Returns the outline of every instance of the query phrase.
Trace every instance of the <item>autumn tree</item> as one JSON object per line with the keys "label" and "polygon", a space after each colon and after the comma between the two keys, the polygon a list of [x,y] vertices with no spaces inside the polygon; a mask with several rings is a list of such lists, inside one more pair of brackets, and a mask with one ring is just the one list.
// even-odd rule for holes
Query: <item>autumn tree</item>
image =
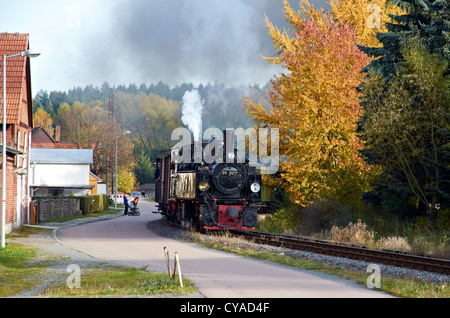
{"label": "autumn tree", "polygon": [[305,0],[301,2],[302,12],[294,12],[287,1],[284,1],[286,20],[291,24],[292,36],[285,30],[280,30],[268,21],[269,31],[279,55],[273,58],[266,58],[270,62],[282,65],[286,70],[272,81],[273,91],[268,93],[272,108],[266,112],[261,104],[245,100],[245,109],[259,127],[275,127],[280,129],[280,167],[287,190],[294,201],[304,207],[316,198],[332,196],[344,204],[358,199],[367,185],[370,170],[358,151],[363,147],[356,134],[356,124],[360,115],[357,87],[363,79],[362,68],[370,62],[369,58],[360,51],[356,44],[356,32],[351,26],[336,22],[331,15],[313,8]]}
{"label": "autumn tree", "polygon": [[404,11],[389,0],[330,0],[329,4],[331,5],[333,15],[339,22],[351,25],[356,31],[356,42],[358,45],[370,47],[381,47],[382,45],[377,38],[377,33],[382,33],[387,31],[386,23],[392,23],[391,14],[397,15],[402,13]]}
{"label": "autumn tree", "polygon": [[117,93],[115,97],[115,113],[119,123],[131,131],[130,137],[133,144],[133,152],[136,158],[138,165],[135,166],[135,173],[139,184],[150,182],[154,180],[152,162],[156,162],[156,155],[158,151],[167,149],[174,145],[171,141],[171,133],[175,128],[182,127],[181,118],[181,112],[179,104],[176,102],[154,94],[148,94],[141,92],[136,95],[125,93]]}
{"label": "autumn tree", "polygon": [[53,132],[52,126],[53,124],[53,120],[52,118],[43,108],[39,108],[33,116],[33,126],[36,127],[42,127],[51,137]]}
{"label": "autumn tree", "polygon": [[91,170],[106,181],[112,186],[113,182],[111,178],[115,170],[115,140],[117,134],[118,136],[118,144],[117,159],[118,169],[131,173],[133,172],[135,162],[133,152],[133,146],[128,136],[119,135],[123,132],[122,126],[113,119],[108,119],[107,113],[101,102],[97,102],[85,104],[80,102],[76,102],[71,106],[66,103],[59,108],[58,113],[55,117],[55,124],[61,125],[61,136],[62,140],[74,143],[78,149],[94,149],[93,165]]}

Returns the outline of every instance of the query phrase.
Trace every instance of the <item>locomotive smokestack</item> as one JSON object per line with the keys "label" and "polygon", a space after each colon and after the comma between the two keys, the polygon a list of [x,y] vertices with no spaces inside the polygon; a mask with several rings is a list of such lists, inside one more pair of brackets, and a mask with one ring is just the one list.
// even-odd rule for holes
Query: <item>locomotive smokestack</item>
{"label": "locomotive smokestack", "polygon": [[227,128],[227,129],[223,131],[224,141],[224,149],[226,157],[226,162],[229,163],[233,163],[235,158],[234,147],[234,129]]}
{"label": "locomotive smokestack", "polygon": [[182,114],[182,121],[191,131],[193,133],[194,141],[202,141],[202,116],[204,101],[199,94],[198,90],[193,90],[191,91],[186,91],[183,97]]}

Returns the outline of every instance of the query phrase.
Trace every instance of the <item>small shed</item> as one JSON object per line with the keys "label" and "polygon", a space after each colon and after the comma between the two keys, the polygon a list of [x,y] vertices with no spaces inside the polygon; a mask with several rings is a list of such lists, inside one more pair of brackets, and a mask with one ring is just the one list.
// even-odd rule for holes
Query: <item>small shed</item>
{"label": "small shed", "polygon": [[30,159],[31,187],[33,191],[33,196],[56,196],[60,195],[67,196],[73,191],[76,196],[89,194],[94,185],[90,184],[90,166],[93,161],[93,149],[39,149],[31,148],[30,155]]}

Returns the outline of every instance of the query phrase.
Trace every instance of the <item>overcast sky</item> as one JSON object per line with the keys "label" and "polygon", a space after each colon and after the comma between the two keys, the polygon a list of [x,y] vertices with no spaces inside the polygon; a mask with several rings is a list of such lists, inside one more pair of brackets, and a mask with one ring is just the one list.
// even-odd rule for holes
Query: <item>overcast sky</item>
{"label": "overcast sky", "polygon": [[[217,82],[230,86],[253,84],[265,84],[278,70],[261,60],[260,54],[273,56],[273,47],[265,23],[265,13],[277,26],[284,27],[282,0],[13,0],[3,4],[0,13],[0,32],[30,33],[30,46],[41,52],[41,56],[32,60],[32,73],[33,95],[40,89],[65,91],[74,87],[92,84],[99,87],[106,80],[110,85],[152,83],[162,81],[172,86],[185,82],[191,82],[197,85]],[[316,6],[326,5],[326,0],[312,0]],[[297,11],[299,0],[289,0],[292,7]]]}

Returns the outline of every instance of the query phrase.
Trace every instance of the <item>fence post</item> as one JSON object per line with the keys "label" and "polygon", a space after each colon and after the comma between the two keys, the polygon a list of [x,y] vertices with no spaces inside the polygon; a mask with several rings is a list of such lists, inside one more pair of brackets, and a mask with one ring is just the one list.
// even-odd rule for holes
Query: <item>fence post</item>
{"label": "fence post", "polygon": [[168,270],[168,273],[170,278],[172,277],[170,268],[169,253],[166,247],[164,247],[164,253],[167,266]]}
{"label": "fence post", "polygon": [[178,272],[179,276],[180,286],[183,287],[182,276],[181,269],[179,261],[178,252],[175,252],[176,267],[178,268]]}

